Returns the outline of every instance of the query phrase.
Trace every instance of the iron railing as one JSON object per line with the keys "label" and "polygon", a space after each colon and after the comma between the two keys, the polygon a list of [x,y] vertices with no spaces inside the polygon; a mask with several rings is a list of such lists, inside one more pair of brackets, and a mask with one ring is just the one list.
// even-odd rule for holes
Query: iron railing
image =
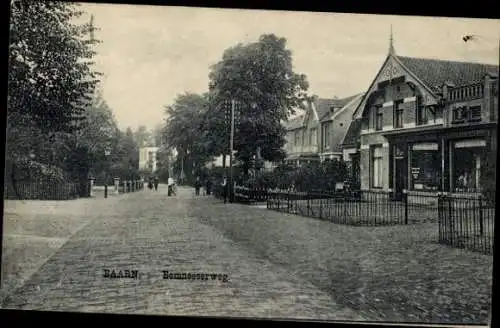
{"label": "iron railing", "polygon": [[68,182],[18,182],[14,184],[8,183],[4,184],[4,199],[13,200],[69,200],[78,198],[79,188],[78,183]]}
{"label": "iron railing", "polygon": [[462,248],[486,254],[492,254],[494,241],[495,207],[495,200],[489,201],[479,195],[468,197],[457,195],[442,194],[438,197],[439,217],[439,242],[453,247]]}

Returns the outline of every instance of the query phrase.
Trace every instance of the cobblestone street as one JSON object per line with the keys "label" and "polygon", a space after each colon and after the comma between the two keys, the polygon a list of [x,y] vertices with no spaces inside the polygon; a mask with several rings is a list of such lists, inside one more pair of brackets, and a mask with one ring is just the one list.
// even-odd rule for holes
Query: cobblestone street
{"label": "cobblestone street", "polygon": [[[298,275],[286,266],[276,263],[213,227],[195,214],[219,202],[211,198],[201,196],[196,199],[191,189],[180,189],[176,197],[166,197],[166,187],[161,185],[158,192],[147,190],[108,198],[83,199],[67,202],[55,202],[46,206],[44,202],[9,203],[5,205],[4,246],[4,282],[2,307],[22,309],[176,315],[216,315],[351,320],[365,320],[359,314],[335,301],[330,292],[318,288],[306,277]],[[175,273],[219,273],[228,275],[230,281],[208,280],[163,280],[163,269]],[[102,277],[105,270],[139,270],[139,279],[111,279]],[[216,206],[240,206],[250,213],[263,211],[238,205],[221,204]],[[224,210],[220,209],[220,216],[224,216]]]}

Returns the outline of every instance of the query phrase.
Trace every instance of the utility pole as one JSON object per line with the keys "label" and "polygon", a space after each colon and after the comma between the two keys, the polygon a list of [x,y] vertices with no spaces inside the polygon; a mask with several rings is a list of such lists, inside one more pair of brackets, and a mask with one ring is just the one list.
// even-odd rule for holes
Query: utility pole
{"label": "utility pole", "polygon": [[230,183],[229,188],[229,192],[230,202],[232,203],[234,199],[233,194],[234,190],[233,173],[233,158],[234,136],[234,125],[235,105],[235,101],[233,98],[231,101],[231,107],[230,138],[230,166],[229,170],[230,170],[229,174],[230,178],[229,181]]}

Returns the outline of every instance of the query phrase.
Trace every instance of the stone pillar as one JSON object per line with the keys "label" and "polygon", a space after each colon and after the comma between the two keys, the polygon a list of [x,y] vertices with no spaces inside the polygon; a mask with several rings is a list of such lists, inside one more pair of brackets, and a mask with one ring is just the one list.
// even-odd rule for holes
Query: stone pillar
{"label": "stone pillar", "polygon": [[95,179],[94,177],[90,177],[89,180],[89,196],[91,197],[95,196],[93,188]]}
{"label": "stone pillar", "polygon": [[115,190],[115,194],[119,194],[119,185],[120,179],[118,177],[114,177],[114,184]]}
{"label": "stone pillar", "polygon": [[383,185],[383,190],[388,190],[389,188],[389,181],[390,169],[389,160],[390,162],[389,153],[389,143],[383,143],[382,148],[382,154],[383,158],[382,159],[382,173],[383,179],[382,177]]}

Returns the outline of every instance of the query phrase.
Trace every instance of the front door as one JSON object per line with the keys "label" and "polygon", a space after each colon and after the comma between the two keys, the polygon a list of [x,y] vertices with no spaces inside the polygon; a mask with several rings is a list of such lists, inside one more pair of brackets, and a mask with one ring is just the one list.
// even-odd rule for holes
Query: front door
{"label": "front door", "polygon": [[394,145],[394,153],[393,151],[394,157],[393,156],[394,164],[394,196],[395,200],[401,200],[403,195],[403,190],[407,189],[408,167],[408,163],[406,153],[403,145]]}

